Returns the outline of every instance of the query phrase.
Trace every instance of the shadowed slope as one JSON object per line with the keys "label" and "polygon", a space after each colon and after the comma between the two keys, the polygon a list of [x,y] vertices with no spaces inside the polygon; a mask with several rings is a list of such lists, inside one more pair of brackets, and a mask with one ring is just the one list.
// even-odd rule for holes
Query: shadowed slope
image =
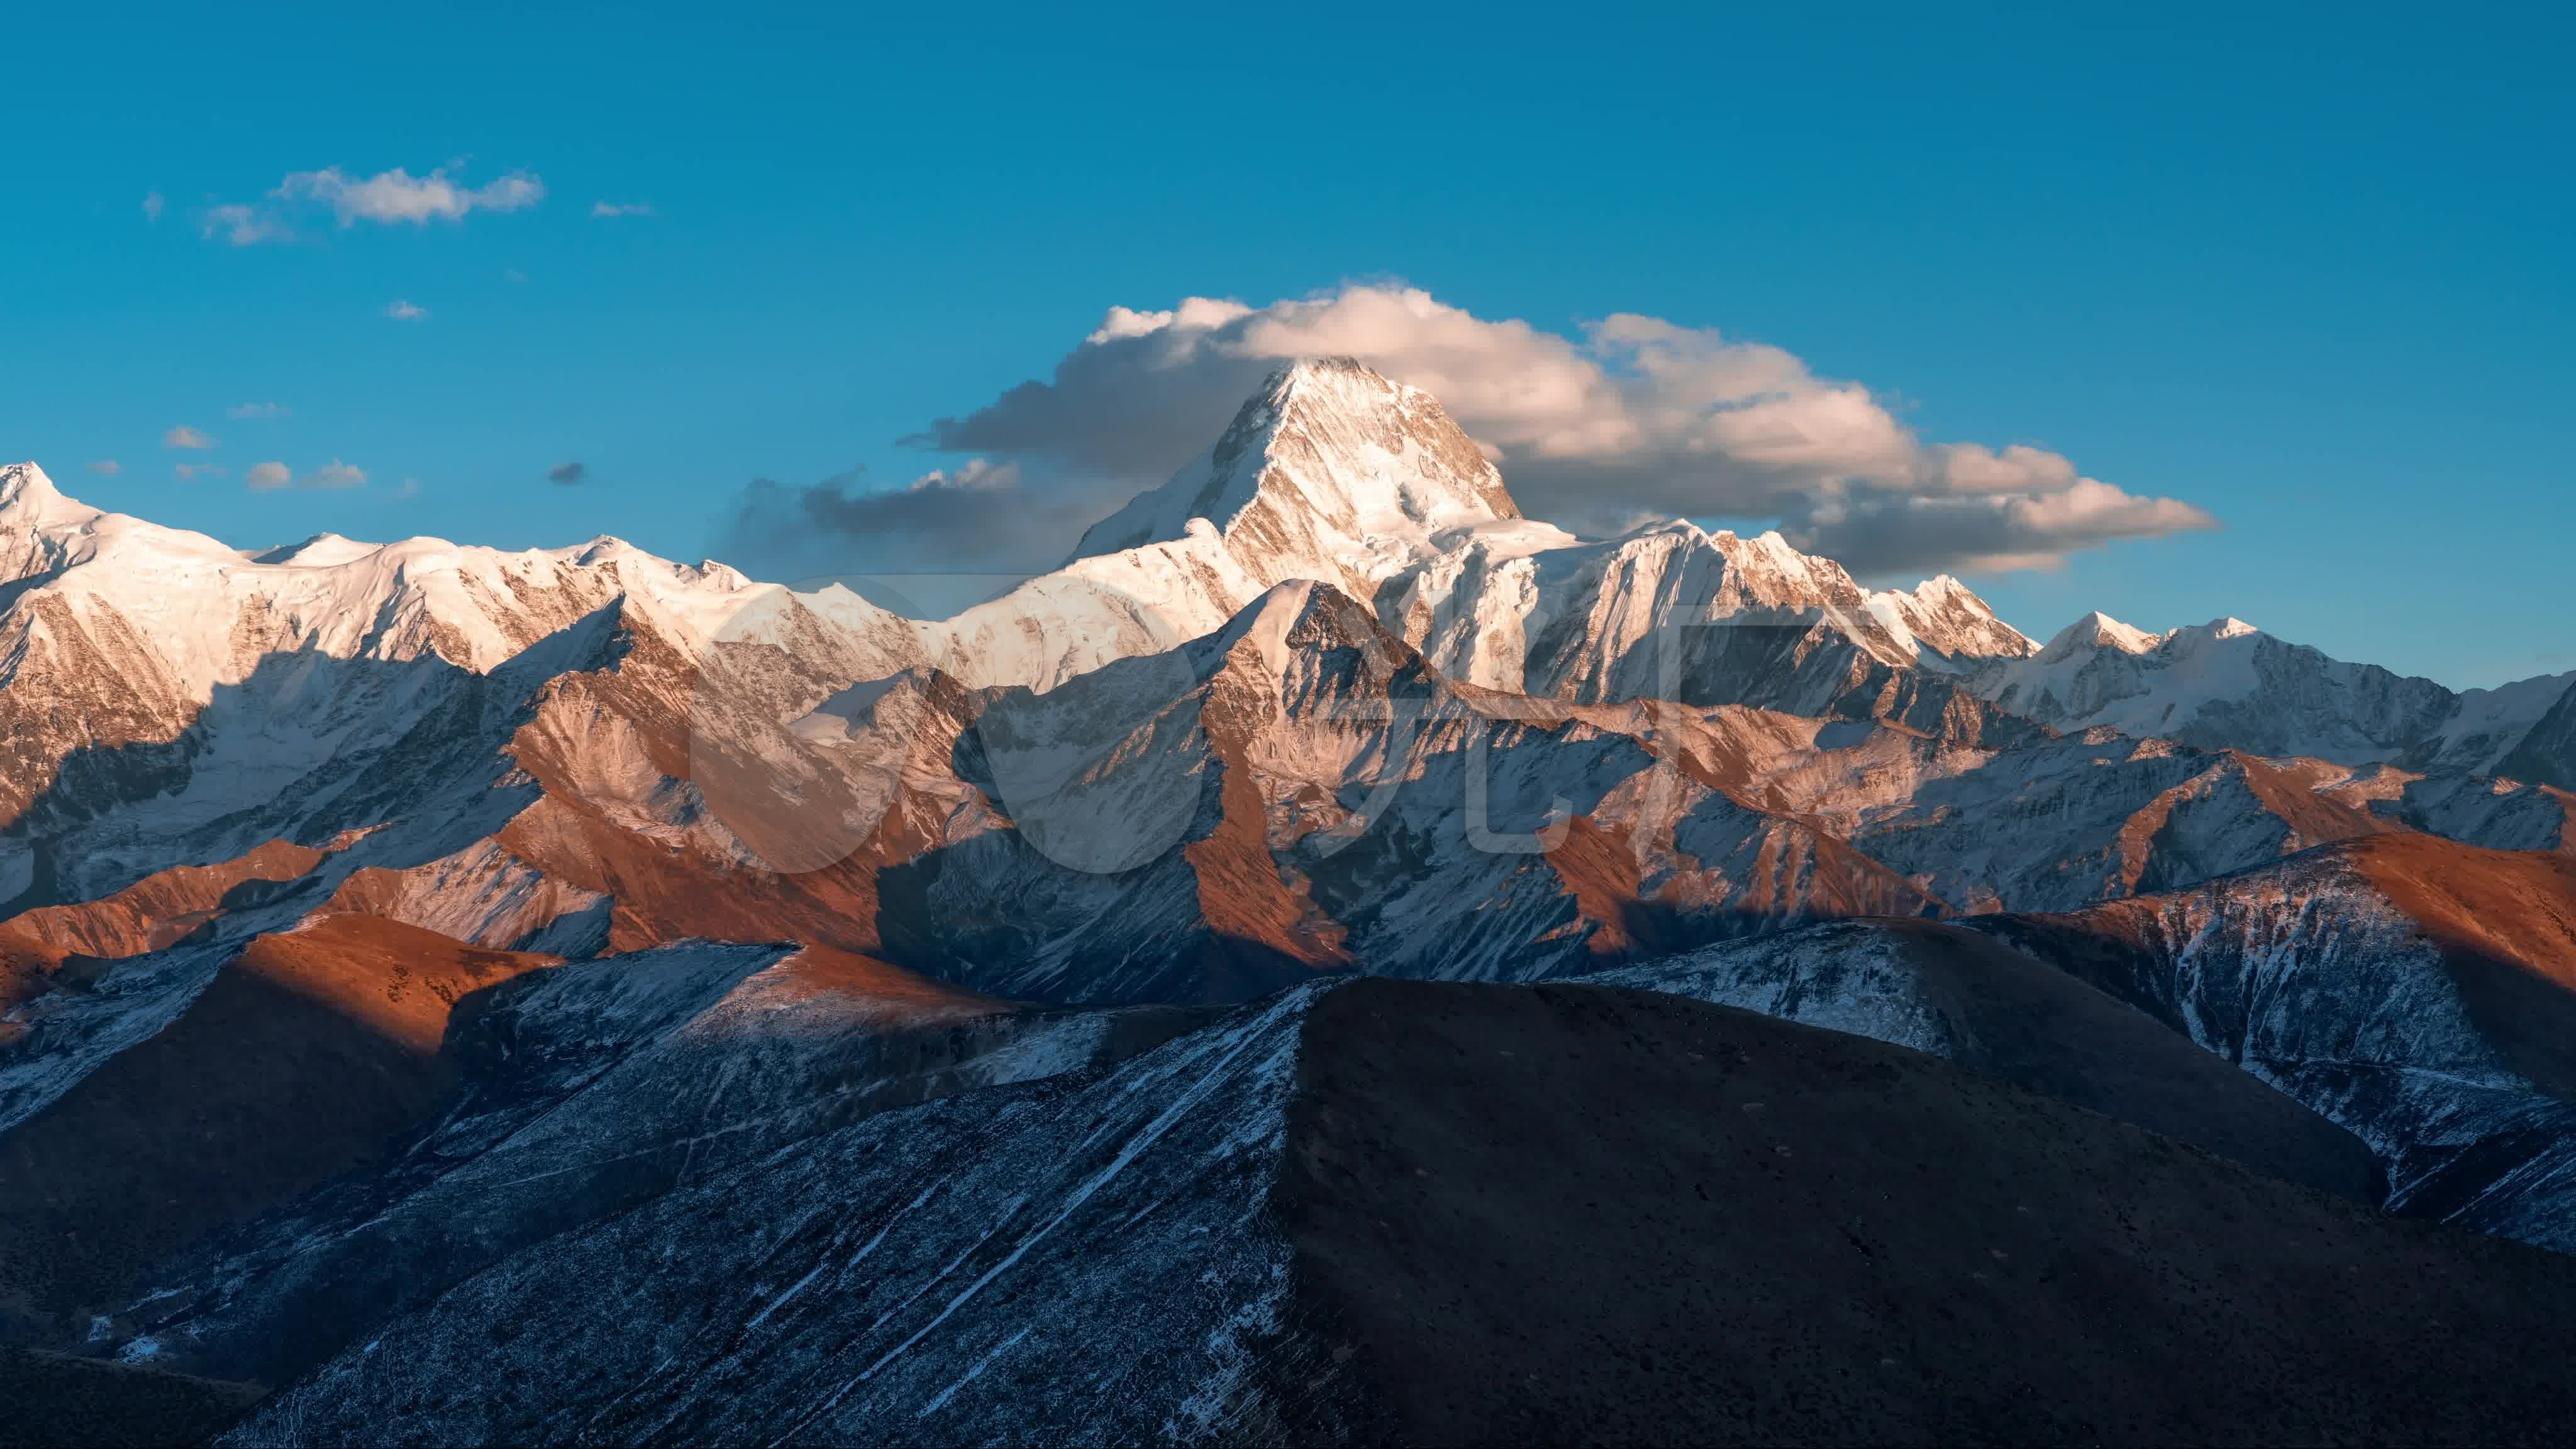
{"label": "shadowed slope", "polygon": [[159,1034],[117,1055],[0,1139],[0,1286],[17,1313],[48,1317],[98,1305],[155,1263],[211,1229],[243,1220],[387,1149],[435,1112],[455,1077],[439,1050],[451,1007],[470,992],[553,962],[551,958],[471,949],[432,933],[368,917],[342,916],[303,931],[259,938]]}
{"label": "shadowed slope", "polygon": [[1283,993],[1125,1060],[883,1114],[770,1151],[526,1247],[383,1320],[261,1407],[227,1442],[993,1443],[1059,1438],[1083,1442],[2512,1442],[2562,1438],[2576,1399],[2560,1368],[2576,1346],[2576,1260],[2376,1212],[2252,1174],[2177,1142],[1902,1049],[1653,992],[1355,980]]}
{"label": "shadowed slope", "polygon": [[1974,924],[2142,1009],[2364,1138],[2388,1167],[2391,1206],[2555,1247],[2576,1248],[2576,979],[2576,861],[2562,854],[2487,850],[2407,832],[2357,839],[2186,888],[2060,915],[1987,917]]}
{"label": "shadowed slope", "polygon": [[2576,1288],[2576,1260],[2377,1214],[2245,1172],[2175,1142],[1886,1045],[1666,996],[1575,985],[1512,989],[1368,981],[1325,995],[1309,1017],[1277,1202],[1314,1323],[1356,1357],[1401,1442],[2495,1442],[2559,1438],[2576,1408],[2559,1366],[2576,1342],[2563,1306]]}
{"label": "shadowed slope", "polygon": [[1880,919],[1825,923],[1755,940],[1718,946],[1593,978],[1603,983],[1666,992],[1911,1047],[2056,1099],[2166,1134],[2271,1176],[2377,1206],[2386,1190],[2370,1149],[2349,1132],[2202,1048],[2139,1009],[1975,929],[1930,920]]}
{"label": "shadowed slope", "polygon": [[257,1386],[197,1378],[0,1345],[0,1449],[117,1449],[198,1444],[220,1431],[261,1395]]}

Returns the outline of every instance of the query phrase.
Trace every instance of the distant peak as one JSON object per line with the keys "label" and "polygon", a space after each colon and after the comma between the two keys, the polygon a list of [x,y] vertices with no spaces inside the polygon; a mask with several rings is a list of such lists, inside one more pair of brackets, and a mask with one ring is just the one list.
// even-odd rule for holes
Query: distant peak
{"label": "distant peak", "polygon": [[2162,637],[2136,628],[2097,610],[2083,616],[2051,639],[2041,652],[2041,658],[2053,661],[2083,650],[2113,649],[2126,654],[2140,654],[2152,651],[2162,641]]}
{"label": "distant peak", "polygon": [[2039,644],[1999,618],[1984,599],[1955,577],[1944,574],[1919,582],[1912,590],[1889,589],[1868,595],[1867,608],[1902,639],[1953,660],[1975,658],[2021,658],[2037,652]]}
{"label": "distant peak", "polygon": [[281,546],[251,555],[249,561],[264,565],[321,568],[333,567],[381,551],[378,545],[353,541],[333,532],[322,532],[296,544]]}

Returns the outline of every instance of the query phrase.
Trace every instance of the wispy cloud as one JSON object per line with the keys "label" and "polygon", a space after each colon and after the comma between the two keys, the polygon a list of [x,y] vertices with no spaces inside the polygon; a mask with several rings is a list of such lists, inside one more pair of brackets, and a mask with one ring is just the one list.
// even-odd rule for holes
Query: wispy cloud
{"label": "wispy cloud", "polygon": [[161,442],[166,449],[181,450],[207,450],[218,446],[218,441],[211,436],[189,425],[182,424],[173,426],[165,431]]}
{"label": "wispy cloud", "polygon": [[165,207],[164,199],[158,191],[151,191],[142,199],[141,208],[148,222],[157,222]]}
{"label": "wispy cloud", "polygon": [[245,486],[254,491],[270,492],[289,488],[334,490],[361,487],[368,481],[364,470],[334,458],[330,463],[298,476],[282,461],[266,461],[251,467],[244,476]]}
{"label": "wispy cloud", "polygon": [[430,315],[429,310],[404,300],[398,299],[384,309],[383,315],[390,319],[402,321],[415,321],[425,319]]}
{"label": "wispy cloud", "polygon": [[465,186],[442,167],[418,177],[399,167],[360,178],[336,167],[290,173],[258,203],[222,203],[208,208],[201,217],[202,234],[239,246],[293,238],[295,213],[327,209],[342,230],[362,222],[424,226],[433,221],[459,222],[475,211],[509,213],[535,206],[547,195],[542,178],[529,171],[512,171],[480,186]]}
{"label": "wispy cloud", "polygon": [[577,485],[587,480],[589,471],[583,462],[571,461],[551,468],[548,473],[549,480],[560,485]]}
{"label": "wispy cloud", "polygon": [[594,202],[589,213],[593,218],[610,219],[633,217],[652,217],[658,214],[650,203],[616,203],[603,200]]}
{"label": "wispy cloud", "polygon": [[281,419],[291,415],[290,408],[271,402],[243,404],[227,408],[226,418],[235,420],[258,419]]}
{"label": "wispy cloud", "polygon": [[115,458],[94,460],[86,465],[87,471],[101,475],[112,476],[121,472],[121,466]]}
{"label": "wispy cloud", "polygon": [[281,201],[309,200],[330,207],[341,227],[351,227],[359,221],[424,225],[433,220],[459,221],[475,210],[511,212],[535,206],[546,194],[542,179],[530,172],[514,171],[480,187],[468,188],[451,179],[443,167],[416,178],[400,167],[361,179],[352,177],[335,166],[316,171],[291,173],[271,195]]}
{"label": "wispy cloud", "polygon": [[192,480],[201,476],[224,476],[229,472],[224,466],[209,463],[195,464],[182,463],[174,465],[174,474],[182,480]]}
{"label": "wispy cloud", "polygon": [[200,217],[200,234],[209,239],[220,236],[230,245],[243,246],[292,239],[293,231],[284,218],[267,209],[253,205],[233,203],[210,206]]}

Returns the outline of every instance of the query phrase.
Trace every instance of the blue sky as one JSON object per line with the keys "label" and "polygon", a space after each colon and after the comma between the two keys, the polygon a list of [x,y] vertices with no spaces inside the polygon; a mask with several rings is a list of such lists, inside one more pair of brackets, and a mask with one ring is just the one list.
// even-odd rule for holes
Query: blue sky
{"label": "blue sky", "polygon": [[[2289,638],[2463,686],[2576,667],[2574,410],[2576,105],[2563,78],[2576,28],[2540,8],[2244,15],[2216,7],[2105,21],[2045,9],[1422,10],[1314,5],[1131,10],[1114,20],[1037,8],[887,18],[848,7],[735,16],[613,8],[406,14],[353,7],[16,16],[0,255],[0,456],[31,457],[88,500],[253,545],[331,530],[369,538],[421,532],[516,547],[607,532],[692,560],[725,542],[750,478],[886,489],[965,461],[898,441],[1052,371],[1116,305],[1164,309],[1191,295],[1263,305],[1397,278],[1470,317],[1566,334],[1620,312],[1785,348],[1821,379],[1853,381],[1925,443],[2036,444],[2128,494],[2201,508],[2224,526],[2073,551],[2060,568],[1970,575],[2008,619],[2043,635],[2094,606],[2151,629],[2235,613]],[[325,200],[265,201],[291,175],[329,169],[489,184],[515,172],[540,178],[542,201],[423,225],[337,222]],[[294,238],[236,247],[204,222],[220,204],[269,206]],[[362,488],[244,486],[266,461],[314,481],[333,462],[365,472]],[[163,446],[179,424],[218,440],[204,451]],[[598,202],[650,206],[651,215],[593,217]]]}

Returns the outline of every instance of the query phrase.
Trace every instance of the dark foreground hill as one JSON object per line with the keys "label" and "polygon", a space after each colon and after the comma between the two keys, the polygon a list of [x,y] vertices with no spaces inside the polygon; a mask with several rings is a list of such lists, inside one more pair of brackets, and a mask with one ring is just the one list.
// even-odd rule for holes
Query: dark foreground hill
{"label": "dark foreground hill", "polygon": [[0,1449],[120,1449],[124,1446],[196,1444],[223,1428],[260,1394],[255,1386],[206,1380],[35,1350],[0,1346],[0,1425]]}
{"label": "dark foreground hill", "polygon": [[2550,1361],[2576,1341],[2563,1313],[2576,1263],[2534,1249],[2405,1221],[2248,1172],[2181,1143],[1883,1044],[1666,996],[1581,986],[1512,989],[1369,983],[1317,1005],[1278,1198],[1312,1310],[1355,1346],[1396,1438],[1419,1442],[2163,1442],[2491,1441],[2564,1435],[2576,1422],[2576,1393]]}
{"label": "dark foreground hill", "polygon": [[1908,1050],[1667,995],[1590,985],[1516,987],[1361,981],[1288,993],[1126,1059],[1043,1080],[958,1093],[828,1131],[523,1249],[384,1323],[259,1407],[229,1442],[1262,1442],[2525,1441],[2563,1438],[2575,1421],[2575,1259],[2377,1211],[2245,1170],[2191,1146]]}

